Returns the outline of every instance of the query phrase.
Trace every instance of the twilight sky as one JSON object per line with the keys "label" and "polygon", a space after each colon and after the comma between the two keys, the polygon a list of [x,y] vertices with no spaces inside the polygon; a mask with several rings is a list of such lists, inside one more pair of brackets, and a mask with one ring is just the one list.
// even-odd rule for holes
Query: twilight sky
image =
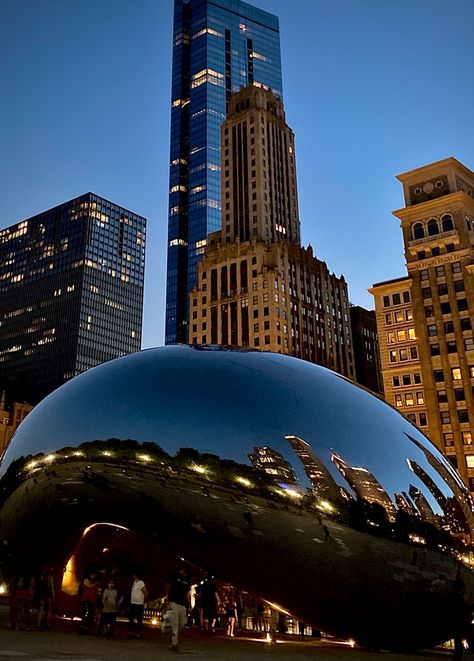
{"label": "twilight sky", "polygon": [[[470,0],[396,0],[254,0],[253,4],[280,16],[284,98],[287,120],[295,132],[302,239],[337,274],[345,274],[352,303],[373,307],[372,298],[366,291],[374,282],[405,275],[400,228],[391,211],[403,206],[401,184],[394,178],[397,174],[452,155],[474,170],[474,38],[474,2]],[[90,190],[147,217],[148,231],[143,346],[163,345],[165,293],[172,17],[172,0],[0,0],[0,229]]]}

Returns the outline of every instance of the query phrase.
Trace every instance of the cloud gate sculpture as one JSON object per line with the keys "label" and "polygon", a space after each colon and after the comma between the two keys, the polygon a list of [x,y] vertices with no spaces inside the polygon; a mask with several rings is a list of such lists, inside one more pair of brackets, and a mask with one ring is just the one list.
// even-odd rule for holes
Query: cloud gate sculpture
{"label": "cloud gate sculpture", "polygon": [[[34,561],[39,565],[60,553],[64,566],[85,527],[104,520],[131,530],[240,588],[253,592],[326,632],[349,637],[374,647],[425,647],[450,638],[449,587],[454,578],[463,578],[471,602],[474,596],[472,561],[473,509],[471,499],[456,471],[421,433],[390,406],[330,370],[296,359],[269,353],[181,346],[146,350],[96,367],[68,382],[39,404],[22,424],[3,457],[0,472],[0,535],[2,571],[11,575]],[[446,592],[432,589],[440,573],[446,578]]]}

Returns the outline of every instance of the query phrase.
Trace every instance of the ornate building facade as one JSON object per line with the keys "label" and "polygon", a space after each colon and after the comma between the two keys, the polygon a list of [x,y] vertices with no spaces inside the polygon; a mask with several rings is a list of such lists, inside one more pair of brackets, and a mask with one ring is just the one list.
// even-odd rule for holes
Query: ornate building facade
{"label": "ornate building facade", "polygon": [[274,94],[260,87],[250,86],[231,97],[229,114],[221,129],[222,160],[222,230],[209,235],[204,254],[197,271],[197,284],[190,296],[190,317],[189,342],[195,344],[215,344],[259,348],[295,356],[326,366],[354,379],[354,374],[348,293],[345,279],[332,274],[325,263],[314,256],[312,248],[301,248],[297,193],[294,136],[286,121],[282,103]]}
{"label": "ornate building facade", "polygon": [[394,212],[401,224],[408,275],[401,279],[375,284],[370,291],[374,294],[381,350],[381,357],[386,399],[404,413],[416,414],[416,422],[457,467],[470,489],[474,492],[474,450],[473,439],[474,417],[474,338],[472,326],[474,309],[474,173],[454,158],[448,158],[397,176],[404,189],[405,207]]}

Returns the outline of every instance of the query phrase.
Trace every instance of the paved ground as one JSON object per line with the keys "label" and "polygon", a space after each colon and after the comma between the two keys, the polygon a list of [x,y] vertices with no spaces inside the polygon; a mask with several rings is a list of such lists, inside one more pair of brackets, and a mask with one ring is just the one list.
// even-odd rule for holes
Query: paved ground
{"label": "paved ground", "polygon": [[197,631],[185,630],[179,654],[169,650],[167,639],[156,630],[145,629],[142,640],[126,640],[124,630],[119,630],[116,640],[105,640],[96,636],[80,636],[76,633],[77,623],[53,621],[54,630],[45,632],[11,631],[3,626],[0,630],[0,661],[46,661],[64,659],[72,661],[166,661],[177,658],[201,661],[261,661],[281,659],[285,661],[357,661],[448,661],[450,653],[440,651],[414,655],[407,655],[382,652],[372,652],[333,642],[318,641],[308,638],[301,640],[295,639],[274,643],[267,643],[257,637],[238,635],[233,639],[226,638],[223,633],[203,634]]}

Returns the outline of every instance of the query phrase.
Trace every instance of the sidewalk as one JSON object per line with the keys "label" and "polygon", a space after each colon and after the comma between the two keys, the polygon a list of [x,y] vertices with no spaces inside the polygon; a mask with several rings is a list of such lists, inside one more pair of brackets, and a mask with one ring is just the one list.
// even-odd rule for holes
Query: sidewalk
{"label": "sidewalk", "polygon": [[222,633],[209,634],[193,630],[185,630],[178,654],[169,650],[167,638],[154,629],[145,629],[142,640],[127,640],[121,630],[116,640],[107,640],[94,636],[79,636],[76,632],[78,624],[67,621],[53,620],[54,631],[39,632],[11,631],[4,628],[0,629],[0,661],[5,658],[9,661],[46,661],[64,659],[72,661],[166,661],[176,658],[216,661],[264,661],[268,659],[281,659],[287,661],[412,661],[430,660],[447,661],[451,655],[441,652],[410,655],[368,651],[333,642],[317,641],[311,638],[269,643],[259,640],[260,633],[252,637],[244,635],[229,639]]}

